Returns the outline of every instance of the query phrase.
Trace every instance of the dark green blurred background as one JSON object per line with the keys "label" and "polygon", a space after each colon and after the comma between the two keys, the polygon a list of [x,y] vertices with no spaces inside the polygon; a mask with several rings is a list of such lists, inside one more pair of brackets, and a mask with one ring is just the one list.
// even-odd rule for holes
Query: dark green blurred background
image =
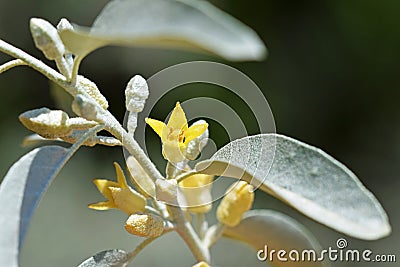
{"label": "dark green blurred background", "polygon": [[[168,66],[192,60],[212,60],[226,63],[246,73],[263,91],[269,102],[275,117],[278,132],[320,147],[352,169],[381,202],[388,214],[393,228],[392,235],[379,241],[369,242],[348,238],[350,248],[372,249],[374,253],[396,254],[399,259],[400,235],[399,230],[400,216],[398,205],[399,198],[400,134],[400,83],[398,77],[400,57],[400,2],[395,0],[369,1],[328,0],[314,1],[267,0],[261,1],[232,1],[214,0],[213,3],[253,28],[265,42],[271,54],[265,62],[232,63],[200,54],[164,50],[111,47],[100,49],[89,56],[82,64],[81,73],[96,82],[110,103],[110,110],[122,121],[124,114],[124,89],[127,82],[133,75],[140,74],[146,78]],[[126,235],[122,227],[125,217],[117,211],[99,213],[87,209],[86,204],[100,200],[100,196],[91,183],[93,177],[114,177],[112,162],[124,160],[120,148],[82,148],[52,185],[34,216],[22,255],[22,266],[75,266],[87,256],[104,249],[116,247],[130,250],[140,239]],[[0,145],[1,149],[0,172],[2,178],[12,163],[30,149],[20,147],[21,139],[29,133],[18,122],[18,115],[27,110],[44,106],[57,109],[57,104],[51,96],[48,80],[26,66],[0,74]],[[29,33],[29,17],[42,17],[56,25],[62,16],[77,24],[89,26],[107,1],[103,0],[69,1],[42,0],[34,1],[0,1],[0,37],[47,62],[34,45]],[[133,266],[176,266],[191,266],[192,259],[188,251],[174,234],[163,238],[144,251]],[[305,223],[319,239],[324,247],[335,246],[336,239],[341,235],[308,219],[277,201],[258,192],[255,207],[279,209]],[[218,266],[266,266],[257,262],[255,253],[244,246],[223,241],[213,252]],[[163,118],[172,107],[176,97],[169,97],[168,101],[158,108],[157,116]],[[333,263],[333,266],[397,266],[396,264],[372,263]],[[10,58],[1,54],[0,59],[1,64]]]}

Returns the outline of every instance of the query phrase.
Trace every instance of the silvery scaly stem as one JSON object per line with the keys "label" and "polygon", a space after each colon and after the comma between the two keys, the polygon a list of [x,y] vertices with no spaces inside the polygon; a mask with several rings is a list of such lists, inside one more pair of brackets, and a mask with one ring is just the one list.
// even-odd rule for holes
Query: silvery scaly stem
{"label": "silvery scaly stem", "polygon": [[66,59],[65,59],[63,55],[62,57],[55,59],[56,65],[60,72],[68,79],[70,79],[71,73],[71,67],[68,63]]}
{"label": "silvery scaly stem", "polygon": [[[86,146],[94,146],[98,144],[100,145],[111,146],[122,146],[122,143],[118,140],[112,137],[104,136],[99,136],[95,135],[88,139],[84,144]],[[61,137],[61,140],[69,143],[73,143],[81,137],[86,131],[84,130],[75,130],[71,135],[63,137]]]}
{"label": "silvery scaly stem", "polygon": [[[127,263],[130,263],[144,248],[156,239],[159,237],[155,237],[153,238],[148,238],[143,241],[132,251],[129,253],[128,254],[128,259]],[[167,221],[164,226],[164,232],[161,234],[163,235],[174,230],[175,230],[175,226],[169,222]],[[123,265],[126,266],[128,265]]]}
{"label": "silvery scaly stem", "polygon": [[14,67],[20,66],[24,66],[28,64],[19,59],[15,59],[3,64],[4,65],[0,65],[0,74]]}
{"label": "silvery scaly stem", "polygon": [[[158,238],[156,237],[152,237],[154,238],[148,238],[146,239],[135,248],[132,252],[128,253],[128,258],[127,263],[130,263],[144,248],[156,239]],[[124,266],[126,266],[125,264]]]}
{"label": "silvery scaly stem", "polygon": [[206,246],[203,245],[203,244],[195,232],[191,224],[186,220],[182,210],[178,207],[174,206],[169,206],[169,209],[176,224],[178,233],[186,243],[192,252],[197,261],[201,261],[210,262],[210,253]]}
{"label": "silvery scaly stem", "polygon": [[108,110],[101,110],[102,114],[101,118],[102,122],[106,125],[106,129],[118,139],[122,142],[123,145],[128,151],[139,163],[152,180],[155,181],[158,179],[165,179],[160,173],[138,144],[131,134],[128,134],[122,126],[116,119]]}
{"label": "silvery scaly stem", "polygon": [[13,57],[21,60],[25,62],[29,66],[41,73],[49,79],[62,87],[69,93],[73,96],[75,96],[80,93],[83,94],[87,94],[84,92],[80,92],[75,86],[75,84],[69,83],[65,77],[41,61],[33,57],[20,49],[17,48],[0,39],[0,51]]}
{"label": "silvery scaly stem", "polygon": [[216,224],[209,228],[204,237],[203,242],[206,247],[209,248],[213,245],[214,245],[216,241],[217,241],[221,238],[226,227],[226,225],[219,223]]}
{"label": "silvery scaly stem", "polygon": [[208,223],[207,221],[204,213],[196,213],[196,226],[198,234],[200,238],[200,239],[204,239],[206,233],[208,229]]}

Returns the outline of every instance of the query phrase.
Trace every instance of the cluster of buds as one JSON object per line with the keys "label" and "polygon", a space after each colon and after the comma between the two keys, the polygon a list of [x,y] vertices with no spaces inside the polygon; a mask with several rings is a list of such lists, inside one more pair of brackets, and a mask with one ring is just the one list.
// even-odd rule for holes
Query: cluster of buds
{"label": "cluster of buds", "polygon": [[30,21],[30,27],[35,46],[42,51],[46,58],[50,60],[54,60],[60,72],[66,77],[68,81],[74,78],[75,87],[80,94],[73,93],[75,100],[72,107],[74,112],[80,116],[92,120],[97,120],[97,105],[93,105],[93,101],[103,109],[108,109],[108,103],[105,97],[100,92],[96,85],[91,81],[80,75],[72,77],[72,72],[74,61],[72,54],[67,51],[59,35],[59,31],[72,28],[72,26],[66,19],[62,19],[56,28],[48,22],[42,19],[36,18],[32,18]]}
{"label": "cluster of buds", "polygon": [[55,27],[45,20],[37,18],[32,18],[30,21],[30,28],[33,39],[35,44],[37,48],[41,50],[47,59],[55,61],[58,68],[63,75],[69,79],[71,78],[72,67],[73,63],[72,55],[68,53],[59,35],[59,30],[67,28],[72,28],[72,26],[66,19],[62,19],[56,29]]}
{"label": "cluster of buds", "polygon": [[35,44],[37,48],[41,50],[47,59],[52,60],[61,60],[66,52],[63,42],[61,40],[57,30],[55,27],[45,20],[37,18],[32,18],[30,21],[30,28],[33,39]]}
{"label": "cluster of buds", "polygon": [[[24,140],[24,144],[27,145],[45,140],[58,140],[74,144],[78,140],[91,128],[99,124],[95,121],[89,120],[80,117],[70,118],[67,113],[61,110],[51,110],[47,108],[41,108],[24,112],[19,117],[20,122],[28,129],[36,133],[38,135],[29,136]],[[121,142],[113,137],[93,135],[86,140],[83,145],[89,146],[93,146],[97,144],[100,144],[108,146],[120,146]]]}
{"label": "cluster of buds", "polygon": [[97,125],[97,122],[93,121],[89,121],[85,119],[81,118],[70,118],[66,112],[59,110],[51,110],[47,108],[41,108],[39,109],[32,110],[22,113],[19,117],[19,119],[24,126],[30,130],[36,133],[45,138],[53,139],[65,137],[71,135],[74,130],[86,130]]}

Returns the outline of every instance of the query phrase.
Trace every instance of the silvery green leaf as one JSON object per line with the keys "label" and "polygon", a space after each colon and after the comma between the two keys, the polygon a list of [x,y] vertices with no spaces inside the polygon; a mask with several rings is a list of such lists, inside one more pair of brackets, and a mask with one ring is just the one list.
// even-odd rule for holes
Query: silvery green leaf
{"label": "silvery green leaf", "polygon": [[210,160],[201,162],[196,165],[196,170],[204,173],[232,177],[245,180],[260,187],[260,189],[273,195],[315,220],[338,231],[360,239],[373,240],[386,236],[392,231],[386,214],[378,201],[371,192],[367,190],[354,174],[345,166],[321,150],[291,138],[275,134],[261,134],[236,140],[217,151]]}
{"label": "silvery green leaf", "polygon": [[[316,256],[318,257],[321,247],[313,235],[302,225],[290,217],[278,212],[270,210],[251,210],[245,214],[240,224],[235,227],[226,227],[223,234],[226,237],[241,241],[251,246],[258,251],[263,250],[259,257],[265,257],[265,250],[267,253],[266,259],[271,266],[299,266],[315,267],[322,266],[329,266],[328,262],[297,261],[279,261],[274,254],[271,262],[269,256],[267,252],[283,250],[288,253],[292,250],[300,251],[300,255],[303,250],[312,250],[316,252]],[[286,254],[285,258],[288,258],[288,254]]]}
{"label": "silvery green leaf", "polygon": [[124,267],[128,265],[128,255],[125,251],[118,249],[114,249],[110,250],[106,250],[98,253],[90,258],[86,260],[77,267]]}
{"label": "silvery green leaf", "polygon": [[77,149],[68,149],[57,146],[45,146],[33,150],[25,155],[16,162],[9,170],[0,186],[0,262],[0,266],[6,266],[11,267],[18,266],[18,254],[31,219],[33,213],[46,189],[64,165]]}
{"label": "silvery green leaf", "polygon": [[60,32],[61,39],[69,51],[76,55],[83,57],[97,48],[108,45],[148,46],[165,47],[171,47],[198,50],[215,54],[230,60],[260,60],[266,55],[266,49],[263,43],[255,32],[247,26],[205,1],[197,0],[113,0],[108,3],[96,19],[91,29],[75,26],[73,30],[65,29]]}

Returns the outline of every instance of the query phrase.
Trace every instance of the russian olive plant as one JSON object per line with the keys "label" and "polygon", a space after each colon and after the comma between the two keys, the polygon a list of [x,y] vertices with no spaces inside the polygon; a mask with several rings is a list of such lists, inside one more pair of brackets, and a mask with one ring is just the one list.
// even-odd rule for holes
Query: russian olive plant
{"label": "russian olive plant", "polygon": [[[222,236],[244,242],[258,251],[267,243],[270,250],[321,249],[317,241],[307,229],[293,219],[274,210],[251,210],[256,188],[271,195],[316,221],[349,236],[366,240],[375,240],[388,235],[391,230],[386,213],[373,195],[348,168],[321,150],[286,136],[267,131],[237,139],[220,148],[210,158],[196,161],[209,140],[209,132],[213,130],[206,120],[201,119],[189,124],[183,105],[177,99],[170,116],[163,121],[146,117],[145,122],[160,138],[162,148],[160,152],[167,163],[165,172],[158,169],[135,139],[135,133],[141,113],[152,90],[152,84],[137,74],[128,82],[125,91],[126,122],[122,125],[108,109],[108,102],[94,82],[79,74],[80,64],[87,55],[98,48],[110,45],[167,47],[210,53],[232,61],[261,60],[266,54],[266,47],[253,30],[205,1],[195,0],[112,0],[104,8],[90,28],[78,26],[63,18],[56,27],[43,19],[31,18],[30,28],[35,45],[47,59],[55,62],[55,69],[1,39],[0,50],[14,59],[0,66],[0,73],[15,67],[25,65],[31,67],[62,88],[73,97],[72,106],[73,114],[44,107],[24,112],[19,116],[20,122],[34,133],[26,140],[39,145],[13,164],[1,183],[0,192],[0,209],[0,266],[18,266],[19,252],[33,213],[45,191],[63,167],[81,146],[121,146],[125,151],[125,162],[114,164],[116,174],[114,178],[93,180],[95,185],[103,196],[99,196],[99,201],[87,206],[94,210],[118,209],[126,214],[125,228],[128,234],[145,238],[132,252],[118,249],[102,251],[84,261],[80,266],[121,266],[134,265],[135,257],[150,243],[166,233],[176,231],[192,252],[194,266],[209,266],[214,263],[209,250]],[[220,197],[214,197],[212,191],[219,177],[229,177],[231,182]],[[217,205],[216,212],[217,223],[210,226],[205,215],[211,211],[213,205]],[[300,262],[295,266],[326,266],[330,264],[326,261]],[[48,140],[71,144],[70,146],[46,145]],[[269,263],[275,266],[286,266],[287,262],[274,261]]]}

